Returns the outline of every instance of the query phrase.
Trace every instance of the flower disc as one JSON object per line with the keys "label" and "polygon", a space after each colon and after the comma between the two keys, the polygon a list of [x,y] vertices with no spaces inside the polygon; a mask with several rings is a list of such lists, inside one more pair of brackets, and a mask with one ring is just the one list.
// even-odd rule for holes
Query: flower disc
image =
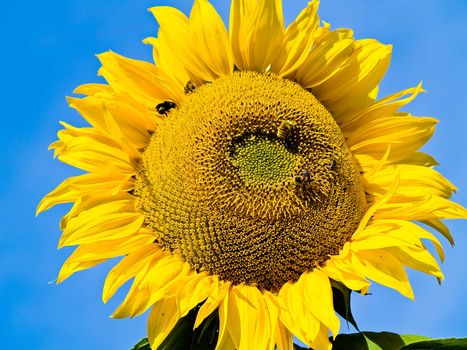
{"label": "flower disc", "polygon": [[357,166],[333,117],[312,94],[295,83],[270,74],[262,74],[246,71],[216,80],[199,88],[188,96],[180,106],[172,110],[156,131],[144,153],[142,169],[137,177],[136,194],[149,226],[155,231],[158,243],[166,249],[180,254],[197,271],[207,271],[233,283],[249,282],[270,290],[278,290],[286,281],[297,280],[304,271],[323,264],[332,254],[336,256],[358,226],[366,210],[366,202]]}

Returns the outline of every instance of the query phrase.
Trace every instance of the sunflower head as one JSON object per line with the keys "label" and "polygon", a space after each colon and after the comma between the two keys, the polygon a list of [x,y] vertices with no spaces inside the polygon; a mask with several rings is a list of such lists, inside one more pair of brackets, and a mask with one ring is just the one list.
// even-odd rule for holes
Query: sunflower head
{"label": "sunflower head", "polygon": [[220,78],[197,89],[159,125],[143,155],[143,165],[137,177],[135,193],[148,225],[158,236],[158,243],[163,247],[179,254],[197,271],[203,270],[235,283],[250,283],[269,290],[277,290],[288,281],[296,281],[304,271],[325,263],[330,255],[337,255],[357,227],[366,209],[366,203],[357,165],[336,122],[322,104],[310,93],[297,84],[274,75],[247,71]]}
{"label": "sunflower head", "polygon": [[442,245],[426,228],[426,224],[453,241],[441,219],[466,217],[466,209],[448,199],[456,188],[434,169],[435,159],[417,150],[432,137],[436,120],[399,111],[421,91],[421,85],[378,100],[378,86],[390,61],[391,47],[372,40],[355,40],[349,30],[320,26],[317,10],[319,1],[312,1],[288,27],[284,28],[281,0],[232,0],[229,34],[218,14],[207,0],[196,0],[189,18],[172,7],[151,8],[160,25],[157,38],[148,38],[145,42],[153,46],[154,63],[128,59],[111,52],[99,55],[102,65],[100,73],[109,84],[88,84],[75,90],[86,97],[68,99],[90,124],[87,128],[75,128],[65,123],[52,147],[59,159],[88,173],[66,180],[43,199],[37,211],[43,211],[58,203],[74,202],[72,209],[63,219],[60,246],[78,245],[60,272],[59,282],[76,272],[118,256],[125,256],[108,274],[103,295],[105,302],[126,282],[134,279],[126,299],[115,312],[114,317],[136,316],[151,308],[148,330],[152,348],[157,349],[179,320],[196,307],[195,328],[213,313],[219,315],[218,349],[292,349],[293,335],[317,350],[330,349],[329,332],[334,336],[339,332],[339,321],[334,310],[331,282],[365,294],[372,280],[414,297],[404,267],[409,267],[443,278],[436,259],[427,250],[422,240],[432,241],[442,261]]}

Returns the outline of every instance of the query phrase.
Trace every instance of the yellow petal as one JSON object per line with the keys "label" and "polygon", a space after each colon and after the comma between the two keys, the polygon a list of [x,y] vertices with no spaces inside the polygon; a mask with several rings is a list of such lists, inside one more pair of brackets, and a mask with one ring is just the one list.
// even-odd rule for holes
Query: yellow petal
{"label": "yellow petal", "polygon": [[431,254],[424,248],[420,249],[408,247],[408,246],[401,245],[398,247],[394,247],[386,248],[385,250],[390,253],[398,259],[406,267],[428,274],[435,276],[440,282],[444,277],[439,265]]}
{"label": "yellow petal", "polygon": [[387,149],[387,145],[391,143],[391,151],[388,160],[394,162],[407,157],[415,152],[429,140],[433,134],[437,120],[433,118],[425,117],[398,116],[393,117],[379,118],[360,127],[352,133],[346,135],[348,144],[351,151],[358,154],[364,154],[373,156],[375,158],[381,157]]}
{"label": "yellow petal", "polygon": [[421,241],[421,239],[427,239],[433,242],[441,259],[444,259],[444,253],[438,240],[430,233],[417,225],[407,221],[401,220],[379,220],[368,226],[365,230],[352,237],[351,250],[359,255],[366,253],[361,251],[384,251],[389,253],[400,261],[403,265],[435,276],[441,279],[443,277],[438,264]]}
{"label": "yellow petal", "polygon": [[218,76],[201,57],[207,53],[201,53],[197,45],[199,44],[192,32],[189,19],[181,12],[175,8],[163,6],[158,6],[150,9],[160,26],[159,33],[159,37],[164,38],[164,42],[160,49],[162,51],[167,47],[184,67],[189,72],[190,78],[197,79],[203,81],[214,81]]}
{"label": "yellow petal", "polygon": [[79,198],[73,205],[71,209],[67,214],[63,216],[60,222],[60,229],[65,230],[70,220],[74,219],[83,212],[87,211],[95,207],[106,203],[124,200],[134,203],[136,198],[130,194],[126,192],[115,192],[110,195],[104,192],[103,194],[96,191],[85,194]]}
{"label": "yellow petal", "polygon": [[444,260],[444,252],[441,244],[436,237],[426,230],[416,224],[409,221],[394,219],[396,220],[378,220],[367,226],[364,230],[353,235],[351,242],[351,249],[354,251],[372,249],[379,249],[389,247],[396,247],[404,245],[412,246],[414,248],[425,249],[421,239],[427,239],[433,243],[441,260]]}
{"label": "yellow petal", "polygon": [[386,193],[381,197],[373,204],[369,207],[367,211],[363,217],[360,221],[359,225],[353,235],[354,236],[358,235],[360,232],[364,230],[368,223],[372,218],[378,210],[379,210],[393,197],[396,190],[397,190],[400,178],[400,174],[396,167],[395,177],[391,186]]}
{"label": "yellow petal", "polygon": [[443,235],[449,242],[452,246],[456,245],[455,244],[454,239],[451,234],[449,229],[441,220],[437,219],[428,219],[426,220],[421,220],[421,222],[433,228]]}
{"label": "yellow petal", "polygon": [[159,41],[160,41],[159,38],[153,37],[147,37],[141,41],[145,44],[150,45],[153,47],[153,60],[157,67],[161,68],[160,57],[161,53]]}
{"label": "yellow petal", "polygon": [[71,245],[90,243],[111,239],[117,239],[130,236],[139,230],[144,220],[144,216],[136,210],[134,200],[123,199],[107,202],[94,207],[88,210],[83,211],[74,218],[70,219],[67,223],[60,240],[59,247]]}
{"label": "yellow petal", "polygon": [[190,17],[190,29],[194,35],[200,59],[204,61],[218,77],[231,74],[233,70],[233,56],[228,35],[223,22],[219,15],[211,4],[206,0],[195,0]]}
{"label": "yellow petal", "polygon": [[342,70],[346,62],[353,52],[353,45],[354,41],[351,36],[342,36],[340,31],[325,32],[320,38],[316,38],[316,45],[309,53],[304,63],[299,68],[296,73],[296,78],[304,88],[310,88],[317,86]]}
{"label": "yellow petal", "polygon": [[365,291],[369,289],[370,284],[371,283],[358,273],[352,270],[351,265],[346,259],[341,259],[335,256],[331,256],[329,260],[326,262],[325,266],[320,269],[330,278],[338,282],[341,282],[348,288],[355,291]]}
{"label": "yellow petal", "polygon": [[435,166],[439,164],[434,157],[430,155],[423,152],[415,152],[413,153],[408,155],[404,158],[394,162],[394,163],[401,164],[405,164],[418,165],[427,167],[431,167]]}
{"label": "yellow petal", "polygon": [[424,248],[419,248],[413,245],[408,244],[400,240],[394,238],[382,237],[380,236],[355,245],[352,249],[360,253],[368,251],[376,251],[383,250],[386,252],[390,253],[399,260],[399,262],[405,266],[425,273],[430,274],[442,279],[443,275],[438,264],[431,254]]}
{"label": "yellow petal", "polygon": [[146,271],[137,275],[129,292],[122,304],[116,309],[112,316],[115,318],[134,317],[145,312],[150,306],[160,300],[177,295],[177,289],[181,282],[190,273],[190,266],[186,263],[177,255],[167,253],[168,255],[162,257],[158,257],[152,260],[148,265]]}
{"label": "yellow petal", "polygon": [[231,282],[225,282],[217,280],[217,283],[213,283],[213,288],[205,301],[198,311],[198,313],[195,321],[194,328],[197,328],[203,322],[205,318],[212,314],[219,306],[222,302],[223,303],[225,298],[228,298],[229,290],[231,286]]}
{"label": "yellow petal", "polygon": [[424,221],[422,220],[443,219],[458,219],[467,217],[467,210],[462,205],[437,196],[429,196],[422,198],[416,202],[406,203],[402,202],[396,203],[387,203],[381,206],[375,214],[375,219],[392,219],[413,220]]}
{"label": "yellow petal", "polygon": [[180,286],[178,288],[178,296],[179,308],[182,315],[187,313],[197,305],[205,300],[214,293],[219,282],[217,276],[212,276],[205,272],[197,273],[192,271],[186,278],[180,282]]}
{"label": "yellow petal", "polygon": [[[293,350],[293,335],[287,328],[279,319],[279,311],[280,307],[277,300],[277,296],[267,291],[263,291],[264,296],[270,316],[272,329],[274,334],[274,340],[278,350]],[[274,341],[270,345],[274,350]]]}
{"label": "yellow petal", "polygon": [[69,178],[65,180],[56,188],[44,197],[39,204],[37,208],[37,214],[49,209],[55,205],[64,203],[75,202],[83,196],[90,193],[103,195],[107,194],[110,198],[120,192],[127,192],[133,188],[133,183],[129,180],[131,179],[130,175],[115,173],[89,173],[82,175]]}
{"label": "yellow petal", "polygon": [[[392,160],[388,163],[389,154],[386,158],[385,154],[388,149],[387,146],[385,152],[381,154],[382,146],[378,153],[372,154],[363,154],[353,153],[356,159],[363,172],[365,173],[373,171],[376,167],[380,167],[381,161],[384,157],[384,162],[382,165],[387,165],[384,163],[401,164],[416,165],[420,166],[429,167],[439,165],[437,161],[431,156],[425,153],[421,152],[416,152],[409,154],[405,155],[402,159],[396,160]],[[388,146],[392,144],[389,143]]]}
{"label": "yellow petal", "polygon": [[[223,312],[227,312],[226,321],[226,327],[232,339],[238,350],[246,350],[254,348],[263,349],[269,349],[272,334],[271,323],[266,303],[262,294],[256,286],[251,286],[243,284],[232,287],[229,295],[227,309]],[[226,307],[222,303],[221,308]]]}
{"label": "yellow petal", "polygon": [[106,84],[98,84],[92,83],[90,84],[83,84],[77,87],[73,92],[75,94],[80,94],[84,95],[91,96],[102,94],[110,94],[115,92],[112,88],[112,87]]}
{"label": "yellow petal", "polygon": [[351,262],[354,269],[362,275],[376,282],[388,287],[396,290],[405,296],[411,299],[415,299],[405,270],[402,264],[398,259],[388,252],[384,250],[379,250],[377,251],[363,251],[353,255]]}
{"label": "yellow petal", "polygon": [[215,350],[237,350],[237,349],[229,333],[228,332],[224,332],[222,338],[219,337],[218,344],[217,342]]}
{"label": "yellow petal", "polygon": [[396,115],[397,111],[415,99],[420,92],[424,91],[421,82],[417,87],[407,89],[388,96],[378,101],[376,101],[369,107],[359,111],[354,114],[347,114],[345,120],[341,119],[339,125],[345,135],[349,132],[372,120]]}
{"label": "yellow petal", "polygon": [[294,286],[292,287],[296,294],[296,297],[304,297],[304,306],[311,311],[317,319],[327,327],[336,336],[339,331],[340,323],[338,318],[334,311],[332,291],[329,279],[324,273],[317,269],[312,270],[314,271],[303,273]]}
{"label": "yellow petal", "polygon": [[310,346],[314,349],[325,350],[330,350],[332,349],[332,345],[329,340],[329,332],[327,327],[323,324],[320,324],[320,329],[317,336],[314,340]]}
{"label": "yellow petal", "polygon": [[[149,109],[140,103],[125,92],[118,93],[108,85],[100,84],[85,84],[75,89],[74,93],[88,95],[87,97],[82,99],[68,98],[68,101],[71,107],[77,109],[88,122],[102,133],[112,135],[109,129],[115,127],[109,123],[108,113],[115,121],[111,124],[116,124],[123,135],[135,143],[139,141],[138,147],[144,147],[143,141],[147,143],[148,131],[153,131],[156,125],[160,123],[163,119],[153,107]],[[105,114],[105,110],[110,112]]]}
{"label": "yellow petal", "polygon": [[242,53],[241,48],[241,41],[245,39],[240,37],[240,32],[242,28],[245,24],[257,5],[257,1],[247,0],[234,0],[231,2],[230,15],[230,19],[229,24],[230,28],[229,31],[232,50],[236,67],[240,69],[245,69],[245,64]]}
{"label": "yellow petal", "polygon": [[104,169],[108,171],[112,171],[125,174],[133,174],[134,170],[130,156],[122,150],[122,146],[113,139],[97,132],[93,129],[87,128],[75,128],[65,123],[61,123],[67,128],[58,132],[58,136],[59,140],[53,143],[49,148],[53,149],[59,160],[73,166],[89,172],[100,172]]}
{"label": "yellow petal", "polygon": [[[445,198],[449,198],[457,188],[433,168],[411,165],[402,164],[398,166],[400,173],[400,179],[397,191],[391,201],[404,201],[411,202],[413,197],[424,197],[429,195],[433,195]],[[395,174],[395,167],[384,167],[375,173],[369,178],[366,173],[364,176],[368,181],[368,185],[365,186],[365,191],[377,197],[387,192],[393,181]]]}
{"label": "yellow petal", "polygon": [[319,4],[319,0],[309,2],[308,6],[300,13],[296,20],[289,25],[285,31],[284,44],[283,48],[280,54],[272,65],[272,70],[281,76],[287,77],[293,74],[304,62],[307,58],[314,43],[313,36],[319,24],[319,18],[317,13]]}
{"label": "yellow petal", "polygon": [[276,326],[275,335],[275,340],[277,345],[277,349],[280,350],[292,350],[294,349],[293,340],[293,335],[282,322],[278,321]]}
{"label": "yellow petal", "polygon": [[350,114],[356,111],[369,106],[373,102],[374,96],[371,94],[383,77],[390,62],[392,47],[384,45],[374,40],[365,39],[354,42],[354,50],[343,68],[336,72],[326,80],[318,85],[314,86],[309,86],[312,92],[328,109],[338,122],[344,119],[346,114]]}
{"label": "yellow petal", "polygon": [[104,304],[110,299],[121,286],[135,276],[143,271],[145,271],[149,263],[155,258],[162,256],[163,253],[158,245],[154,244],[143,246],[125,257],[115,266],[112,269],[107,276],[104,286],[102,296]]}
{"label": "yellow petal", "polygon": [[159,31],[159,38],[147,38],[143,41],[145,44],[149,44],[153,46],[153,53],[154,61],[161,70],[171,78],[179,91],[183,91],[187,83],[190,79],[189,73],[184,66],[171,50],[164,31]]}
{"label": "yellow petal", "polygon": [[56,282],[57,284],[61,283],[67,279],[72,275],[77,272],[91,268],[100,264],[108,260],[107,258],[101,259],[89,260],[77,261],[73,261],[72,254],[65,262],[60,271]]}
{"label": "yellow petal", "polygon": [[230,16],[230,29],[231,41],[235,63],[240,70],[255,70],[263,73],[276,59],[282,47],[284,34],[281,0],[232,0]]}
{"label": "yellow petal", "polygon": [[218,340],[216,345],[215,350],[222,350],[226,349],[233,350],[238,349],[235,344],[228,330],[228,307],[229,303],[230,293],[228,292],[222,300],[222,302],[219,306],[218,312],[219,316],[219,327]]}
{"label": "yellow petal", "polygon": [[128,254],[143,246],[151,244],[154,240],[154,235],[150,232],[146,230],[140,230],[142,231],[130,237],[126,237],[122,239],[118,239],[98,242],[97,243],[85,244],[79,246],[75,250],[68,258],[63,265],[58,276],[57,283],[60,283],[76,272],[89,268],[107,260],[108,259]]}
{"label": "yellow petal", "polygon": [[371,183],[374,176],[379,173],[379,172],[386,164],[388,160],[391,150],[391,145],[392,144],[388,143],[386,151],[382,157],[376,165],[370,170],[369,171],[365,169],[364,174],[363,173],[365,181],[366,179],[365,186],[365,192],[367,189],[367,187],[371,186]]}
{"label": "yellow petal", "polygon": [[[113,94],[110,95],[90,96],[83,99],[68,98],[68,102],[70,107],[74,108],[94,127],[102,133],[114,138],[118,140],[120,135],[122,135],[129,140],[139,148],[143,148],[149,142],[149,130],[154,130],[158,117],[154,115],[155,112],[151,114],[147,109],[143,108],[138,104],[131,104],[129,99],[121,95],[114,96]],[[109,122],[117,126],[117,133],[115,133],[112,126]],[[113,119],[110,122],[109,116]]]}
{"label": "yellow petal", "polygon": [[159,301],[154,304],[148,317],[147,330],[149,343],[152,349],[158,349],[164,340],[170,333],[177,323],[180,318],[182,317],[178,309],[176,298],[167,298]]}
{"label": "yellow petal", "polygon": [[313,343],[319,332],[320,326],[319,320],[317,320],[305,301],[304,294],[303,296],[304,291],[296,287],[296,285],[290,282],[288,282],[282,286],[278,296],[278,300],[280,308],[280,314],[279,312],[280,321],[299,339],[309,346]]}
{"label": "yellow petal", "polygon": [[131,59],[124,57],[112,52],[101,53],[98,57],[102,64],[99,74],[103,76],[112,87],[116,91],[130,94],[134,99],[138,101],[149,110],[153,110],[158,103],[165,100],[171,100],[175,102],[184,100],[184,92],[177,89],[177,85],[163,72],[150,63]]}

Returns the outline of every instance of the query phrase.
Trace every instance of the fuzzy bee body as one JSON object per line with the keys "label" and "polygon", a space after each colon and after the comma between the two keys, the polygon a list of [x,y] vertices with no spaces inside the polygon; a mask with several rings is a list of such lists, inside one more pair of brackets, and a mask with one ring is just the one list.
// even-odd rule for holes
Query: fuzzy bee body
{"label": "fuzzy bee body", "polygon": [[188,81],[184,88],[185,95],[186,93],[187,95],[194,92],[196,90],[196,86],[192,81]]}
{"label": "fuzzy bee body", "polygon": [[295,176],[294,179],[295,190],[300,196],[308,198],[311,194],[312,198],[313,196],[311,189],[312,188],[311,171],[308,169],[303,169],[301,173],[300,174]]}
{"label": "fuzzy bee body", "polygon": [[311,174],[310,170],[306,169],[304,169],[301,174],[298,175],[294,177],[295,185],[298,187],[302,187],[310,182],[311,178]]}
{"label": "fuzzy bee body", "polygon": [[294,128],[296,124],[295,122],[287,120],[283,120],[279,126],[277,130],[277,137],[284,140],[290,137],[293,132]]}
{"label": "fuzzy bee body", "polygon": [[168,112],[173,109],[177,107],[177,106],[174,102],[167,100],[169,101],[165,101],[157,105],[156,108],[157,112],[161,115],[167,115]]}

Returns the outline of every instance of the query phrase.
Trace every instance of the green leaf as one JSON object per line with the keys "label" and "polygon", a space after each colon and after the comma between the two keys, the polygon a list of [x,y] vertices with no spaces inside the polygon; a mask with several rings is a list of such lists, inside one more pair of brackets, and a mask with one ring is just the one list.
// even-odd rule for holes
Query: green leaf
{"label": "green leaf", "polygon": [[406,345],[418,342],[431,340],[433,339],[425,336],[415,335],[400,335],[404,341]]}
{"label": "green leaf", "polygon": [[351,309],[351,290],[341,283],[331,280],[331,283],[333,295],[333,299],[334,307],[335,311],[349,323],[353,325],[358,332],[359,330],[358,326],[352,314]]}
{"label": "green leaf", "polygon": [[131,350],[151,350],[150,347],[149,343],[147,338],[144,338],[134,346]]}
{"label": "green leaf", "polygon": [[[388,332],[361,332],[363,333],[345,334],[340,334],[336,339],[332,348],[334,350],[467,350],[467,338],[458,339],[454,338],[444,339],[431,339],[425,336],[411,335],[400,335]],[[294,349],[299,350],[306,350],[306,348],[294,344]]]}
{"label": "green leaf", "polygon": [[[467,338],[431,339],[427,337],[415,335],[400,335],[388,332],[362,332],[351,334],[341,334],[336,337],[332,349],[335,350],[467,350]],[[217,311],[210,315],[197,329],[193,331],[193,327],[199,307],[190,311],[190,313],[179,321],[177,325],[159,348],[158,350],[210,350],[214,349],[217,342],[217,333],[219,321]],[[144,338],[134,346],[131,350],[151,350],[147,338]],[[294,350],[309,350],[307,349],[294,343]]]}
{"label": "green leaf", "polygon": [[341,334],[337,336],[333,346],[333,350],[400,350],[407,345],[416,342],[427,340],[429,338],[421,336],[411,335],[403,335],[387,332],[361,332],[363,333],[347,334]]}
{"label": "green leaf", "polygon": [[446,339],[436,339],[417,342],[411,344],[403,347],[399,350],[463,350],[467,349],[467,338],[458,338],[460,339],[452,338]]}
{"label": "green leaf", "polygon": [[198,344],[204,343],[208,342],[209,345],[215,345],[217,342],[219,323],[218,313],[219,312],[215,311],[206,318],[200,326],[197,331]]}
{"label": "green leaf", "polygon": [[217,311],[216,311],[204,320],[202,324],[195,330],[193,330],[195,321],[200,305],[191,310],[186,316],[179,320],[177,324],[161,345],[158,350],[210,350],[214,348],[217,341],[218,319]]}
{"label": "green leaf", "polygon": [[[201,304],[200,304],[189,312],[186,316],[180,319],[172,331],[158,348],[158,350],[210,350],[214,349],[217,342],[219,322],[217,310],[208,316],[198,328],[194,330],[193,329],[196,317]],[[151,350],[148,340],[145,338],[136,344],[131,350]]]}
{"label": "green leaf", "polygon": [[174,328],[165,339],[161,345],[159,346],[158,350],[187,350],[191,348],[191,344],[194,336],[193,327],[196,316],[197,310],[193,309],[184,317],[179,320]]}

